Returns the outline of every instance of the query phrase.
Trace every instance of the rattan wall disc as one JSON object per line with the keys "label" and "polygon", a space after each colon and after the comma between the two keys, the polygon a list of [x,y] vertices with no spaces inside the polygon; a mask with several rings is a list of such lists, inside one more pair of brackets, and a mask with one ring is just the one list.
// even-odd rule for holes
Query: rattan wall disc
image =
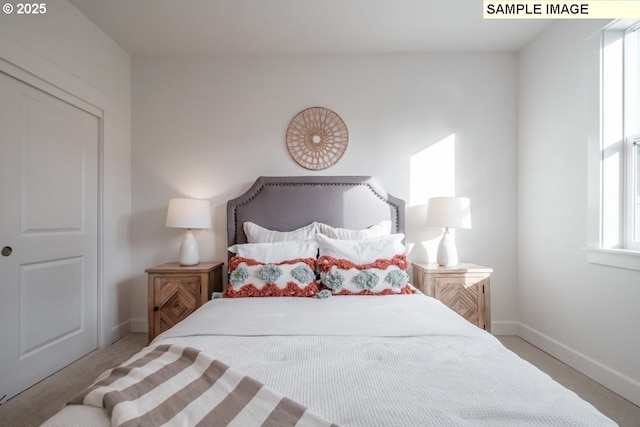
{"label": "rattan wall disc", "polygon": [[292,119],[287,129],[286,142],[289,153],[296,162],[303,167],[312,170],[326,169],[336,163],[342,156],[346,150],[348,143],[348,130],[344,122],[335,112],[323,107],[312,107],[301,111]]}

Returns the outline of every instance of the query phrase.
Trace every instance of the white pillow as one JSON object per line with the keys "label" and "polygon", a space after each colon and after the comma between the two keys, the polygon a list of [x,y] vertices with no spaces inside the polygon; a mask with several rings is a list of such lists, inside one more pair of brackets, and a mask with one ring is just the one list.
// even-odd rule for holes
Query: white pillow
{"label": "white pillow", "polygon": [[323,234],[328,237],[335,239],[346,240],[357,240],[387,235],[391,234],[392,221],[388,220],[389,221],[382,221],[365,229],[357,230],[333,227],[322,223],[317,223],[318,232]]}
{"label": "white pillow", "polygon": [[234,253],[238,256],[255,260],[264,263],[277,263],[290,260],[305,258],[316,258],[319,246],[317,239],[309,239],[304,241],[292,242],[254,243],[238,244],[228,247],[228,251]]}
{"label": "white pillow", "polygon": [[243,227],[248,243],[268,243],[286,241],[300,241],[314,238],[317,232],[317,227],[315,222],[292,231],[286,232],[271,230],[268,229],[251,222],[244,222]]}
{"label": "white pillow", "polygon": [[319,245],[319,255],[324,257],[324,255],[339,259],[345,259],[353,262],[357,264],[365,264],[372,263],[380,259],[390,259],[399,254],[405,254],[405,247],[402,242],[405,234],[399,233],[385,236],[359,240],[345,240],[333,239],[322,234],[317,234],[317,238]]}

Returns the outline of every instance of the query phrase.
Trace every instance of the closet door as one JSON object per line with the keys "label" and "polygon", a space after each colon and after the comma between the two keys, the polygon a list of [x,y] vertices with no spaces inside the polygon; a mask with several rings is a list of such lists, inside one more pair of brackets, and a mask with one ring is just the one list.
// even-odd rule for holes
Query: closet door
{"label": "closet door", "polygon": [[71,104],[0,72],[0,326],[0,403],[91,351],[97,347],[98,176],[99,118]]}

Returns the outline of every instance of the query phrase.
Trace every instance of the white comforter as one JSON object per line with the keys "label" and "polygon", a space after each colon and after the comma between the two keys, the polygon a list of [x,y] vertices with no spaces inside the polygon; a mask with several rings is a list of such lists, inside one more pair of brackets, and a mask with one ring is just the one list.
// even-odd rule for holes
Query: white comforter
{"label": "white comforter", "polygon": [[211,301],[175,327],[156,338],[155,343],[170,343],[198,348],[312,410],[324,418],[342,426],[610,426],[615,424],[586,402],[504,347],[492,336],[469,323],[436,300],[420,295],[399,295],[395,296],[341,296],[324,299],[284,298],[218,299]]}
{"label": "white comforter", "polygon": [[[420,295],[399,295],[379,297],[332,297],[325,300],[286,298],[215,300],[186,321],[160,336],[156,341],[193,345],[215,354],[220,359],[308,407],[337,424],[348,426],[542,425],[608,425],[609,421],[588,404],[506,349],[491,335],[470,324],[436,300]],[[213,341],[209,334],[219,335]]]}

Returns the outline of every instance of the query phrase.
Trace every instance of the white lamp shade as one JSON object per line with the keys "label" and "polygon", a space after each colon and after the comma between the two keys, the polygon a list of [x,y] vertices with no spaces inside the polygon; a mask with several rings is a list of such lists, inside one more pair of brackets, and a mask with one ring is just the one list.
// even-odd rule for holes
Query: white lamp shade
{"label": "white lamp shade", "polygon": [[469,198],[461,197],[437,197],[429,199],[427,207],[426,220],[426,225],[433,227],[456,228],[471,229],[471,221],[470,202]]}
{"label": "white lamp shade", "polygon": [[210,202],[207,200],[181,198],[170,198],[166,221],[166,227],[177,228],[185,228],[189,229],[194,228],[202,229],[207,228],[211,228],[211,211]]}

